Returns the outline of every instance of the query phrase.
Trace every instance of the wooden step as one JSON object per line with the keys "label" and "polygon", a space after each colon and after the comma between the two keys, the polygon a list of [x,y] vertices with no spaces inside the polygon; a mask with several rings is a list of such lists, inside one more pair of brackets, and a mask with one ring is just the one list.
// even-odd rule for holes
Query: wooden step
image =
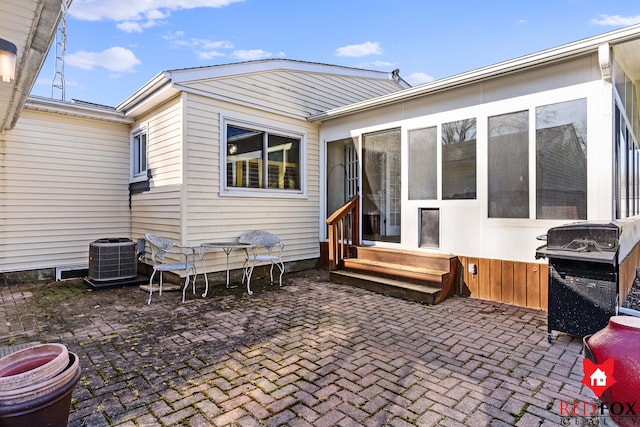
{"label": "wooden step", "polygon": [[343,271],[330,271],[330,279],[332,282],[359,287],[378,293],[428,304],[435,304],[440,302],[442,292],[439,288],[411,283],[404,281],[351,271]]}
{"label": "wooden step", "polygon": [[457,257],[448,254],[430,253],[415,251],[401,250],[390,248],[385,248],[370,246],[359,246],[357,249],[357,259],[377,261],[408,266],[412,266],[443,271],[452,271],[452,263],[456,263]]}
{"label": "wooden step", "polygon": [[421,284],[429,284],[439,288],[444,280],[448,278],[450,272],[446,271],[409,265],[355,258],[349,258],[344,260],[344,270],[364,273],[380,275],[387,278],[396,279],[409,279]]}

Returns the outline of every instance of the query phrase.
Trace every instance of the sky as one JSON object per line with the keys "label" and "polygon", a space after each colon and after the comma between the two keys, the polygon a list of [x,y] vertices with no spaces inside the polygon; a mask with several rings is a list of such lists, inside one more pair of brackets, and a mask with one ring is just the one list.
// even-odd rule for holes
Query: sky
{"label": "sky", "polygon": [[[389,72],[397,68],[401,77],[414,86],[494,64],[640,23],[640,3],[636,0],[381,0],[73,0],[66,16],[66,48],[64,52],[64,99],[70,101],[75,99],[115,107],[162,71],[274,58],[283,58]],[[30,95],[62,99],[57,75],[54,42]]]}

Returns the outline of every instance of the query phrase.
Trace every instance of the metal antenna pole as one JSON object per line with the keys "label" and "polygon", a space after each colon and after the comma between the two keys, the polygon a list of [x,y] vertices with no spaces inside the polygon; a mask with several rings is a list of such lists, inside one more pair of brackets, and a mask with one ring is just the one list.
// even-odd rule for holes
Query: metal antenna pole
{"label": "metal antenna pole", "polygon": [[65,101],[65,89],[64,66],[64,54],[66,47],[66,24],[66,16],[68,7],[72,0],[64,0],[61,4],[61,18],[56,32],[55,41],[54,73],[54,75],[52,82],[52,98],[56,98],[55,93],[58,90],[59,99]]}

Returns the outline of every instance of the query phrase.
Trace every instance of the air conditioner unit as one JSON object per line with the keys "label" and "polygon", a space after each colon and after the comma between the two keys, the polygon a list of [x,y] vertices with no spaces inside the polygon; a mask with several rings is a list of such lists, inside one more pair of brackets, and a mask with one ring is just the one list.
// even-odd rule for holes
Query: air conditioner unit
{"label": "air conditioner unit", "polygon": [[93,280],[102,281],[128,279],[136,277],[137,273],[136,243],[127,238],[103,238],[90,243],[88,277]]}

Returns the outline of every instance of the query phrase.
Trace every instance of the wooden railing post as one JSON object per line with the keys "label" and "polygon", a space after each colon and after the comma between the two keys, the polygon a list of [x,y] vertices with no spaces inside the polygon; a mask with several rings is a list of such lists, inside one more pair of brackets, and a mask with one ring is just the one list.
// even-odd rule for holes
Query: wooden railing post
{"label": "wooden railing post", "polygon": [[329,270],[335,270],[341,267],[343,263],[343,259],[350,256],[350,246],[360,244],[359,205],[359,196],[356,195],[341,207],[334,212],[326,221],[328,225],[328,236],[329,240],[328,255],[328,264]]}

